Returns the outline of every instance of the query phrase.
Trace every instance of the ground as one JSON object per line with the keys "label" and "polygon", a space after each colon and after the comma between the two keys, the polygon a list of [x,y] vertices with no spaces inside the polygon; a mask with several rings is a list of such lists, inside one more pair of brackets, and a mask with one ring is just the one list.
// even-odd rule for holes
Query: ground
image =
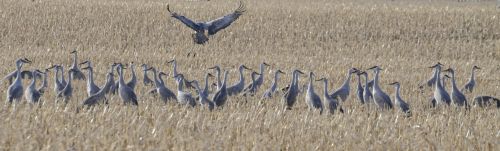
{"label": "ground", "polygon": [[[188,78],[202,80],[204,73],[214,71],[207,68],[217,65],[230,72],[229,84],[237,81],[236,68],[241,63],[257,71],[260,63],[265,62],[271,65],[264,71],[265,83],[255,97],[229,97],[226,107],[211,112],[200,108],[186,108],[173,102],[165,104],[153,97],[144,93],[151,88],[138,83],[136,90],[139,100],[139,107],[123,106],[119,97],[110,95],[110,105],[76,111],[86,97],[85,81],[75,81],[74,97],[66,107],[55,103],[56,98],[53,89],[53,72],[49,73],[49,91],[43,95],[43,105],[30,105],[23,101],[14,105],[6,104],[0,108],[0,150],[234,150],[498,150],[500,146],[500,119],[499,110],[494,108],[473,108],[469,111],[452,107],[428,108],[432,88],[421,90],[417,87],[433,75],[428,67],[438,62],[455,69],[457,85],[461,88],[469,78],[472,67],[476,65],[483,68],[476,73],[477,86],[472,94],[465,94],[471,103],[473,96],[482,95],[500,96],[500,10],[495,9],[495,1],[463,2],[448,0],[428,1],[406,0],[402,1],[380,0],[251,0],[245,1],[247,12],[226,29],[211,37],[206,45],[195,45],[191,38],[191,30],[178,21],[170,17],[166,9],[169,3],[172,10],[195,20],[208,21],[231,12],[238,7],[238,1],[216,0],[206,1],[150,0],[3,0],[0,4],[0,52],[2,56],[0,72],[3,76],[13,71],[15,59],[25,57],[33,61],[22,68],[27,70],[47,68],[53,64],[64,64],[67,69],[72,60],[70,52],[75,49],[79,52],[79,61],[90,60],[95,67],[96,84],[102,85],[110,64],[114,62],[148,64],[168,73],[172,73],[172,67],[165,62],[175,58],[179,66],[178,70]],[[280,69],[286,72],[279,81],[279,87],[289,84],[292,69],[315,72],[318,78],[325,77],[330,81],[329,88],[337,88],[342,84],[349,68],[355,67],[363,70],[375,65],[383,68],[380,81],[382,89],[393,98],[395,90],[389,83],[400,81],[402,98],[410,104],[413,115],[408,118],[396,110],[382,111],[368,108],[360,104],[355,95],[356,77],[351,78],[351,94],[346,102],[341,103],[346,113],[330,115],[309,111],[301,94],[294,109],[283,111],[280,92],[271,100],[261,100],[260,96],[270,84],[273,71]],[[314,82],[316,93],[323,97],[322,83]],[[1,97],[5,98],[8,82],[2,81]],[[176,93],[175,81],[169,78],[166,85]],[[301,76],[300,85],[306,84],[308,76]],[[141,82],[143,72],[137,67],[138,76]],[[126,69],[126,78],[130,78],[130,70]],[[245,73],[248,84],[250,71]],[[25,86],[30,80],[23,80]]]}

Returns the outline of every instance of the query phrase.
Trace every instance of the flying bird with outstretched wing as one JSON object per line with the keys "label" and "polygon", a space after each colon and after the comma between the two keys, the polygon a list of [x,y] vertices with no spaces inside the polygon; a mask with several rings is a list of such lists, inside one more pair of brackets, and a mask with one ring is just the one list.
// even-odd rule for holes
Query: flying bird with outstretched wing
{"label": "flying bird with outstretched wing", "polygon": [[[169,5],[167,5],[167,9],[170,13],[172,17],[177,19],[196,32],[196,33],[192,34],[193,41],[197,44],[204,44],[209,40],[208,36],[211,35],[217,34],[216,33],[221,30],[224,29],[230,25],[236,20],[247,10],[245,10],[245,6],[240,0],[240,4],[238,8],[232,13],[208,22],[196,22],[188,18],[170,10]],[[207,34],[208,31],[208,35]]]}

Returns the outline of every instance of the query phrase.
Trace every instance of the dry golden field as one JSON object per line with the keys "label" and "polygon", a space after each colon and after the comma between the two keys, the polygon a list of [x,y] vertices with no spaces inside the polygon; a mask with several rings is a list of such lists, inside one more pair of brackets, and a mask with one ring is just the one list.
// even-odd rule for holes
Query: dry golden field
{"label": "dry golden field", "polygon": [[[237,80],[235,65],[244,64],[257,71],[261,61],[273,65],[266,69],[264,86],[260,90],[257,97],[229,97],[226,107],[212,112],[198,108],[185,108],[173,103],[163,104],[158,99],[144,94],[149,88],[140,84],[136,90],[139,97],[139,107],[123,106],[119,97],[110,95],[110,104],[76,112],[76,107],[80,105],[87,95],[84,81],[76,81],[74,96],[67,108],[55,103],[55,95],[53,91],[53,71],[50,75],[49,91],[42,98],[44,103],[38,108],[23,101],[15,105],[2,105],[0,109],[0,150],[456,150],[500,150],[500,110],[493,108],[473,108],[469,111],[452,108],[433,109],[428,107],[431,89],[426,89],[423,95],[417,86],[431,76],[432,70],[427,67],[439,62],[456,69],[457,83],[461,88],[469,77],[472,66],[477,65],[483,69],[477,72],[477,86],[473,94],[467,94],[469,101],[476,95],[500,96],[500,10],[495,10],[495,1],[463,2],[448,0],[429,1],[407,0],[286,0],[246,0],[247,12],[228,28],[218,33],[205,45],[195,45],[191,38],[191,30],[169,16],[166,7],[169,3],[172,10],[197,20],[210,20],[233,11],[238,5],[238,1],[218,0],[204,1],[184,0],[3,0],[0,4],[0,51],[2,55],[0,72],[2,76],[14,70],[14,59],[26,57],[34,62],[23,66],[26,70],[46,68],[53,64],[62,64],[67,67],[71,62],[70,50],[78,49],[80,61],[91,60],[95,67],[97,85],[103,84],[105,74],[113,62],[148,64],[166,72],[173,71],[167,60],[176,59],[179,66],[178,70],[190,79],[202,80],[204,73],[213,71],[206,68],[217,64],[230,72],[229,84]],[[296,106],[291,111],[282,111],[280,95],[271,100],[260,101],[260,95],[270,85],[271,73],[278,69],[285,71],[278,85],[285,86],[291,78],[290,72],[296,68],[306,72],[313,71],[319,77],[327,77],[330,81],[330,88],[339,88],[349,67],[365,69],[377,64],[384,69],[381,75],[382,88],[393,98],[395,91],[390,82],[399,81],[402,86],[402,97],[411,105],[413,116],[406,118],[397,110],[385,111],[370,110],[361,105],[355,96],[356,76],[351,79],[351,95],[347,102],[341,103],[346,113],[331,115],[308,111],[303,95],[299,95]],[[8,84],[3,80],[1,98],[5,98]],[[315,82],[316,92],[323,97],[322,84]],[[173,80],[169,79],[166,86],[176,91]],[[301,76],[300,85],[306,84],[308,76]],[[197,53],[195,57],[186,57],[189,52]],[[250,72],[245,72],[248,84]],[[126,69],[127,80],[131,73]],[[142,81],[142,71],[138,76]],[[25,86],[30,80],[24,80]]]}

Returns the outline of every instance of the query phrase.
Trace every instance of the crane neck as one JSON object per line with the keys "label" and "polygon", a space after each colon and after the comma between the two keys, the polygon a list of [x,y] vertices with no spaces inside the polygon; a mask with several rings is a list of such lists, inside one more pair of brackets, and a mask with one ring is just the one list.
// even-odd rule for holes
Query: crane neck
{"label": "crane neck", "polygon": [[48,86],[47,75],[47,70],[43,75],[42,87],[47,87]]}
{"label": "crane neck", "polygon": [[33,77],[31,83],[29,87],[31,88],[29,89],[35,89],[36,79],[36,74],[37,74],[34,70],[32,73]]}
{"label": "crane neck", "polygon": [[226,70],[224,73],[224,79],[220,88],[222,89],[223,87],[225,90],[226,86],[226,82],[228,77],[228,73]]}
{"label": "crane neck", "polygon": [[204,83],[205,81],[204,90],[203,88],[204,92],[207,91],[208,91],[208,82],[209,84],[208,80],[209,76],[207,73],[205,76],[205,80]]}
{"label": "crane neck", "polygon": [[77,53],[74,53],[73,61],[72,68],[77,68]]}
{"label": "crane neck", "polygon": [[348,72],[346,76],[346,80],[344,81],[343,86],[348,86],[351,79],[351,77],[352,73],[350,72]]}
{"label": "crane neck", "polygon": [[157,88],[161,86],[160,85],[163,83],[161,82],[157,79],[161,79],[161,75],[160,77],[158,77],[156,69],[153,68],[152,71],[153,69],[153,77],[155,84],[155,85]]}
{"label": "crane neck", "polygon": [[88,75],[89,79],[88,77],[87,82],[89,86],[94,84],[93,71],[92,67],[89,67],[88,70]]}
{"label": "crane neck", "polygon": [[123,76],[123,68],[122,67],[118,67],[119,81],[119,85],[123,85],[124,87],[125,84]]}
{"label": "crane neck", "polygon": [[308,86],[308,92],[310,92],[314,91],[313,82],[314,79],[312,74],[310,74]]}
{"label": "crane neck", "polygon": [[184,78],[182,77],[179,78],[178,91],[183,91]]}
{"label": "crane neck", "polygon": [[329,97],[329,96],[328,92],[329,94],[328,89],[328,80],[324,79],[326,80],[323,80],[324,84],[324,95]]}
{"label": "crane neck", "polygon": [[65,81],[65,77],[64,74],[65,76],[64,71],[64,67],[62,67],[60,68],[61,72],[61,81]]}
{"label": "crane neck", "polygon": [[380,89],[379,84],[379,70],[377,69],[375,69],[375,73],[374,80],[373,89]]}
{"label": "crane neck", "polygon": [[395,86],[396,90],[396,97],[395,95],[396,99],[394,100],[400,100],[401,99],[400,94],[400,85],[398,84]]}
{"label": "crane neck", "polygon": [[451,76],[451,81],[453,90],[457,91],[458,89],[456,85],[455,76],[454,72],[450,72]]}
{"label": "crane neck", "polygon": [[441,81],[440,74],[440,68],[439,66],[435,68],[435,80],[436,78],[435,83],[436,87],[441,89],[442,88],[443,88]]}
{"label": "crane neck", "polygon": [[470,81],[474,81],[475,79],[475,69],[474,67],[471,73]]}

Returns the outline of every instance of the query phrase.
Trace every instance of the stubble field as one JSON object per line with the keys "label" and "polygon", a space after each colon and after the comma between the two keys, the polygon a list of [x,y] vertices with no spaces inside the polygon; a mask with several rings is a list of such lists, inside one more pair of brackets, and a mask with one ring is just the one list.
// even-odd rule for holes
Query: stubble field
{"label": "stubble field", "polygon": [[[429,2],[376,0],[333,1],[329,0],[258,0],[246,1],[247,12],[229,27],[211,38],[207,45],[196,45],[192,42],[190,29],[168,15],[166,7],[169,3],[171,9],[190,18],[202,21],[213,19],[233,11],[238,5],[237,1],[213,0],[209,1],[119,0],[21,0],[3,0],[0,4],[0,51],[2,55],[0,74],[5,75],[15,70],[14,62],[17,58],[26,57],[34,62],[22,68],[28,70],[46,68],[54,64],[71,65],[70,51],[76,49],[79,53],[79,61],[90,60],[94,66],[96,82],[100,87],[104,82],[104,76],[112,62],[147,64],[169,73],[173,70],[166,62],[175,58],[179,66],[178,70],[188,78],[202,81],[205,72],[214,72],[208,68],[216,64],[230,72],[229,84],[237,82],[236,66],[243,63],[257,72],[260,63],[265,62],[272,65],[264,71],[265,82],[255,97],[229,96],[225,108],[210,111],[199,108],[186,108],[175,103],[164,104],[158,99],[144,93],[151,88],[140,83],[136,89],[139,99],[139,107],[124,106],[118,96],[109,96],[110,106],[97,106],[89,110],[75,111],[86,97],[85,81],[75,81],[74,95],[67,107],[55,103],[56,98],[53,89],[53,72],[49,73],[49,91],[43,95],[41,106],[34,106],[23,101],[14,105],[4,104],[0,110],[0,150],[287,150],[498,150],[500,146],[500,110],[493,108],[473,108],[469,111],[453,108],[428,108],[431,89],[427,88],[422,94],[418,86],[430,77],[432,70],[427,67],[439,62],[456,70],[457,84],[461,87],[468,80],[473,65],[481,67],[476,74],[477,86],[472,94],[465,94],[470,102],[474,96],[483,95],[500,96],[500,11],[495,9],[495,1],[461,2],[442,0]],[[384,69],[381,73],[381,86],[393,99],[395,90],[389,83],[399,81],[402,86],[402,96],[411,106],[413,116],[406,118],[398,110],[382,111],[369,109],[359,103],[355,95],[356,75],[351,80],[351,94],[348,101],[341,103],[346,113],[333,115],[310,112],[304,102],[304,95],[300,95],[293,110],[283,111],[280,92],[271,100],[260,100],[263,91],[270,86],[272,73],[279,68],[286,72],[279,81],[280,88],[289,83],[292,69],[315,72],[318,77],[324,77],[330,80],[329,88],[337,88],[342,84],[349,67],[365,69],[377,65]],[[323,97],[322,83],[315,82],[316,93]],[[5,98],[8,82],[2,81],[1,98]],[[175,92],[174,81],[168,78],[167,86]],[[300,85],[306,84],[308,76],[301,76]],[[245,74],[248,84],[251,75],[247,70]],[[125,69],[126,78],[130,78],[130,71]],[[30,80],[23,80],[25,86]]]}

